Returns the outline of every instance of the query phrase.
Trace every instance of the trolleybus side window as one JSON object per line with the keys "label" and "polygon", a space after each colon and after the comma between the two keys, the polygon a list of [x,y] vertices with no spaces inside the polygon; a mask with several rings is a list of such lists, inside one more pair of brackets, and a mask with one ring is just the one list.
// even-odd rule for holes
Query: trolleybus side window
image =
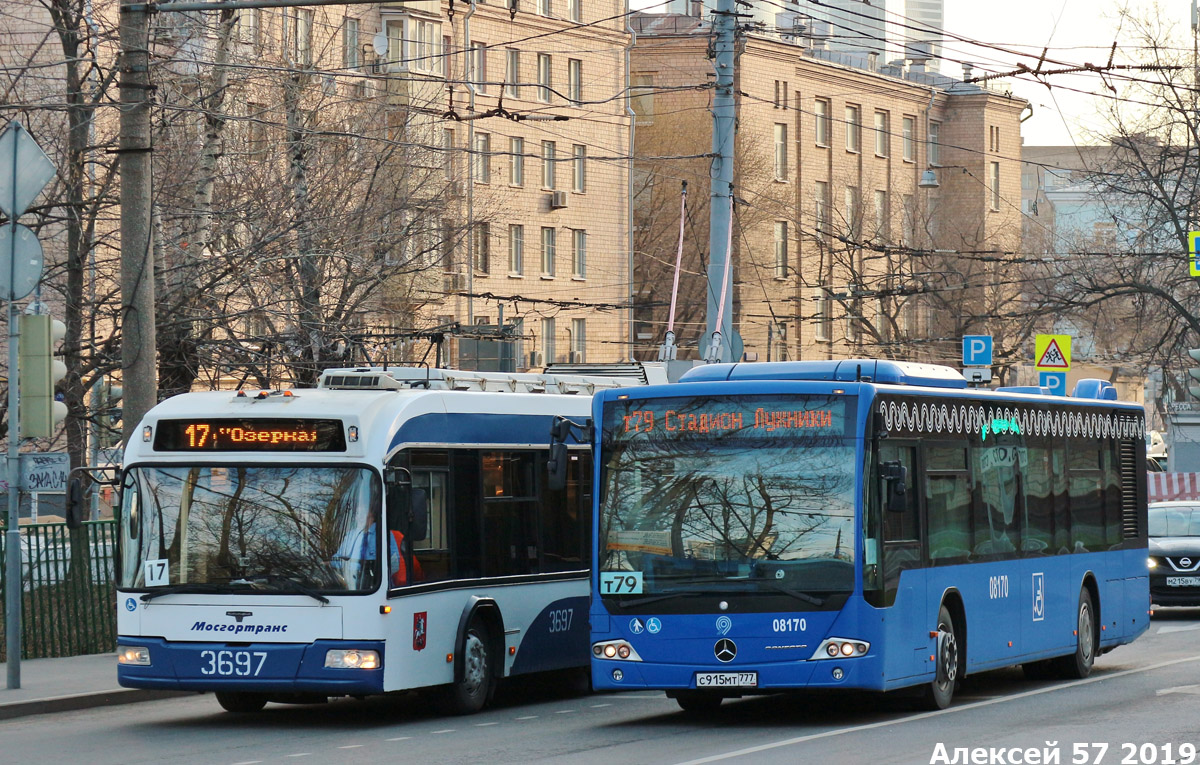
{"label": "trolleybus side window", "polygon": [[480,454],[483,492],[483,576],[497,576],[536,573],[538,569],[538,553],[536,529],[538,505],[534,480],[534,453],[486,451]]}
{"label": "trolleybus side window", "polygon": [[[592,474],[590,453],[583,451],[569,453],[566,486],[562,491],[546,491],[541,507],[542,517],[541,525],[542,535],[543,571],[570,571],[588,568],[587,552],[590,548],[590,530],[591,484]],[[545,474],[545,461],[541,460],[541,472]]]}

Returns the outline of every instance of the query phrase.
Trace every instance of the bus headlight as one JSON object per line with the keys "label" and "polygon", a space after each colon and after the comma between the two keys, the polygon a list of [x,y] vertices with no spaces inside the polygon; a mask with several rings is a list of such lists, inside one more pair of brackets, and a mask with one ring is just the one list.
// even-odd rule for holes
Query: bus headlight
{"label": "bus headlight", "polygon": [[117,651],[118,663],[126,665],[149,666],[151,662],[149,648],[141,646],[133,646],[117,645]]}
{"label": "bus headlight", "polygon": [[592,646],[593,657],[622,661],[641,661],[640,657],[631,644],[624,640],[614,640],[597,643]]}
{"label": "bus headlight", "polygon": [[836,658],[852,658],[864,656],[868,653],[870,644],[865,641],[843,638],[828,638],[820,643],[810,660],[818,660]]}
{"label": "bus headlight", "polygon": [[348,649],[350,650],[329,650],[326,655],[324,668],[365,669],[372,670],[380,668],[381,664],[378,652],[373,650]]}

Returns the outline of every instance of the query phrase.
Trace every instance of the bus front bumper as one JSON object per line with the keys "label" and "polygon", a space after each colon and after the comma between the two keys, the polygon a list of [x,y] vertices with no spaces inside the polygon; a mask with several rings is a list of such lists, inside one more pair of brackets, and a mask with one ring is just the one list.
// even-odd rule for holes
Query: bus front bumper
{"label": "bus front bumper", "polygon": [[782,662],[751,663],[715,666],[683,665],[636,661],[622,661],[592,658],[592,686],[598,691],[612,691],[642,689],[675,690],[709,689],[735,695],[809,688],[884,689],[882,661],[878,656],[868,655],[855,658]]}
{"label": "bus front bumper", "polygon": [[[384,644],[380,641],[321,640],[302,644],[261,643],[173,642],[158,638],[118,636],[118,657],[127,656],[142,663],[118,663],[118,682],[122,687],[198,691],[226,691],[290,693],[294,692],[333,695],[369,695],[383,692]],[[375,668],[326,667],[327,656],[338,651],[362,653],[373,650],[378,658]]]}

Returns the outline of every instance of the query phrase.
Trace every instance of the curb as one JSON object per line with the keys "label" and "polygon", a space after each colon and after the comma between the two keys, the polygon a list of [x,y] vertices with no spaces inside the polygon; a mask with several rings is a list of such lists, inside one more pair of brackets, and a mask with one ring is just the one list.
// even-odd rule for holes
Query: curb
{"label": "curb", "polygon": [[31,699],[4,703],[0,703],[0,720],[5,720],[34,715],[120,705],[194,695],[194,692],[163,690],[125,689],[114,690]]}

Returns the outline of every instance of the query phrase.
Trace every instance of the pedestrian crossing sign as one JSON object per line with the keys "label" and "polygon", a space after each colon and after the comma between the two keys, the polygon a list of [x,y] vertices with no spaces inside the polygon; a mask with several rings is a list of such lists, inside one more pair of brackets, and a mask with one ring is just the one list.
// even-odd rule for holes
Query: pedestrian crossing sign
{"label": "pedestrian crossing sign", "polygon": [[1200,232],[1188,232],[1188,239],[1189,265],[1189,272],[1192,277],[1200,277],[1200,260],[1198,260],[1197,247],[1197,239],[1200,238]]}
{"label": "pedestrian crossing sign", "polygon": [[1035,339],[1035,366],[1038,371],[1068,371],[1070,367],[1071,335],[1058,335],[1038,334]]}

